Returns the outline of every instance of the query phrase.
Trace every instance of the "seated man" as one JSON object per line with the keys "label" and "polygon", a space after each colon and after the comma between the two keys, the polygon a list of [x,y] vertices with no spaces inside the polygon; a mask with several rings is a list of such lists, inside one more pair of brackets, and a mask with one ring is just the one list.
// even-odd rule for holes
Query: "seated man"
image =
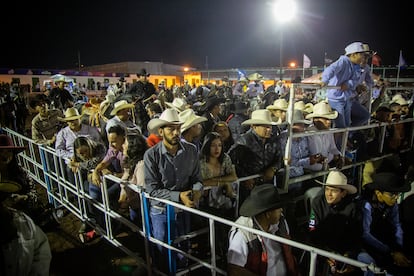
{"label": "seated man", "polygon": [[[310,155],[315,155],[319,154],[330,167],[336,167],[339,169],[342,167],[343,159],[340,152],[337,147],[335,142],[335,138],[333,133],[324,133],[322,134],[316,133],[310,136],[307,136],[309,147]],[[331,128],[332,122],[338,115],[337,111],[332,111],[332,110],[327,101],[322,101],[314,105],[313,112],[307,115],[306,119],[313,119],[313,126],[308,130],[313,130],[320,131],[327,130]],[[310,165],[309,169],[313,171],[319,171],[323,169],[323,163],[318,163]]]}
{"label": "seated man", "polygon": [[[409,275],[409,268],[412,263],[403,252],[403,232],[399,217],[399,208],[397,200],[401,193],[409,191],[410,185],[400,185],[405,182],[397,174],[385,172],[383,173],[377,173],[373,178],[373,182],[365,186],[365,197],[362,210],[363,220],[363,232],[362,236],[364,249],[368,252],[359,260],[366,263],[373,263],[386,270],[394,275]],[[374,275],[372,273],[367,275]]]}
{"label": "seated man", "polygon": [[[323,185],[323,189],[312,202],[309,224],[309,234],[310,242],[316,246],[350,257],[356,258],[361,250],[361,216],[358,203],[355,197],[357,193],[357,189],[354,185],[347,184],[347,178],[342,172],[334,170],[329,173],[325,183],[315,180],[319,183]],[[329,262],[332,266],[333,262]]]}
{"label": "seated man", "polygon": [[[228,275],[296,275],[297,269],[296,262],[289,246],[236,227],[232,227],[229,234],[229,244],[227,260],[228,264]],[[254,188],[249,196],[243,203],[240,209],[241,216],[235,222],[247,227],[287,238],[289,237],[289,229],[286,221],[282,213],[284,204],[281,199],[277,190],[272,184],[264,184]]]}

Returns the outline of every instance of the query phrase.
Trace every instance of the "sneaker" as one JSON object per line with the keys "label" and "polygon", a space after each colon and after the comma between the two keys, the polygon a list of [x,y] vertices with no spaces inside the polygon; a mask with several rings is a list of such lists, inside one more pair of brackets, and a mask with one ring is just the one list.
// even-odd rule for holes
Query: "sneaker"
{"label": "sneaker", "polygon": [[87,232],[81,233],[79,234],[79,238],[82,243],[86,244],[90,244],[96,242],[94,241],[98,241],[101,239],[101,235],[100,235],[94,230],[92,230]]}

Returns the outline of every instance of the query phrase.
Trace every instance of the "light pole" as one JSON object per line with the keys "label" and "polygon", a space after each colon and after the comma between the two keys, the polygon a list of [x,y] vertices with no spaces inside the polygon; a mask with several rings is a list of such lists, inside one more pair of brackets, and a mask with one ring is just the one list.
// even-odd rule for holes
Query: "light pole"
{"label": "light pole", "polygon": [[279,59],[280,80],[283,80],[283,27],[285,23],[291,21],[294,17],[296,13],[296,4],[294,0],[277,0],[275,4],[273,6],[273,12],[276,20],[277,20],[280,30],[279,44],[280,48]]}

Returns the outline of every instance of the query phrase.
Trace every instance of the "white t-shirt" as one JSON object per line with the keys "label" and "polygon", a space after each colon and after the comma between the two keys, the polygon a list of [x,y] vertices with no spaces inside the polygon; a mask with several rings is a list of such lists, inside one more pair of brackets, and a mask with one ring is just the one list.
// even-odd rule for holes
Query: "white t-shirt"
{"label": "white t-shirt", "polygon": [[[233,228],[230,234],[229,247],[228,249],[227,262],[239,266],[244,267],[247,262],[248,251],[248,247],[247,245],[249,237],[246,236],[244,231],[240,229],[234,233]],[[281,246],[278,242],[266,238],[262,238],[267,254],[267,271],[266,275],[272,276],[287,275],[286,267]],[[253,227],[253,222],[251,218],[244,217],[240,217],[236,222],[246,226]],[[275,234],[278,229],[278,224],[270,225],[269,233]]]}

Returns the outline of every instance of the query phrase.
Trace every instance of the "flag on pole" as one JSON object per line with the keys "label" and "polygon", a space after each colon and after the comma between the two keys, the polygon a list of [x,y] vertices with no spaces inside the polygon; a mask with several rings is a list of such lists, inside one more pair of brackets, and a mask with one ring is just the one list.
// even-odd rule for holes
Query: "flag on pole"
{"label": "flag on pole", "polygon": [[245,71],[243,70],[237,69],[238,77],[238,79],[242,78],[242,77],[247,79],[247,75]]}
{"label": "flag on pole", "polygon": [[398,67],[401,68],[405,68],[407,65],[405,60],[402,55],[402,50],[400,50],[399,60]]}
{"label": "flag on pole", "polygon": [[303,68],[310,68],[311,64],[311,59],[310,61],[309,57],[304,54],[303,57]]}
{"label": "flag on pole", "polygon": [[376,54],[375,53],[372,57],[372,64],[376,66],[381,66],[381,61],[382,61],[380,56]]}

